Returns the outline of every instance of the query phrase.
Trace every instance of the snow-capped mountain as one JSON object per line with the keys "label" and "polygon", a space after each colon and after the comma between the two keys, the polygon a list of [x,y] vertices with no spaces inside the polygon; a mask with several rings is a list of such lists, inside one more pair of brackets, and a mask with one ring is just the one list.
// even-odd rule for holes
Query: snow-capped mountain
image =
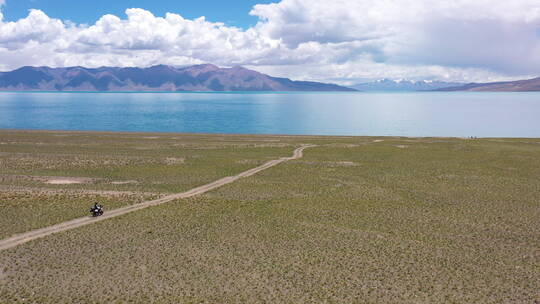
{"label": "snow-capped mountain", "polygon": [[454,87],[462,85],[461,83],[445,82],[428,80],[414,81],[401,79],[401,80],[382,79],[371,82],[356,84],[350,87],[363,91],[426,91],[442,89],[443,88]]}

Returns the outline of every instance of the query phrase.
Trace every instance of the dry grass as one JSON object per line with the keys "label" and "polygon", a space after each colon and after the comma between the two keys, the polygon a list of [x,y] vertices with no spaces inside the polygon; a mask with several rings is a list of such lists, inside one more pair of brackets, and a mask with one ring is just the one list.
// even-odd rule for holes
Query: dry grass
{"label": "dry grass", "polygon": [[[258,142],[251,139],[243,143],[243,136],[222,137],[199,135],[158,134],[152,137],[145,134],[111,133],[12,131],[0,131],[0,206],[4,211],[0,213],[0,238],[87,215],[88,208],[95,202],[100,202],[110,209],[139,202],[169,193],[181,192],[248,169],[271,159],[290,154],[292,147],[289,143],[280,143],[279,148],[258,147],[266,142],[264,137]],[[246,159],[250,163],[242,163]],[[20,189],[28,190],[21,193]]]}
{"label": "dry grass", "polygon": [[[29,243],[0,254],[0,302],[57,303],[256,303],[539,303],[540,276],[540,140],[483,140],[386,138],[373,144],[374,138],[276,138],[291,144],[313,142],[322,146],[305,151],[304,159],[285,163],[202,196],[145,210]],[[396,145],[407,145],[407,149],[397,149]],[[92,293],[94,287],[103,292]]]}
{"label": "dry grass", "polygon": [[[254,165],[238,162],[247,159],[260,164],[268,160],[289,154],[293,147],[288,141],[268,146],[267,138],[262,137],[258,142],[247,136],[228,136],[157,134],[150,136],[146,134],[65,132],[38,132],[0,131],[0,185],[41,186],[48,181],[39,177],[80,180],[84,179],[92,181],[68,186],[73,189],[121,190],[172,193],[181,192],[226,176],[235,174],[250,168]],[[57,188],[66,188],[66,184],[60,184]]]}
{"label": "dry grass", "polygon": [[89,215],[89,208],[94,202],[98,202],[104,205],[109,209],[113,209],[157,197],[156,195],[128,193],[116,194],[91,194],[83,193],[54,191],[56,192],[38,191],[28,189],[27,191],[15,191],[5,190],[0,192],[0,210],[2,210],[0,217],[0,238],[4,238],[19,233],[48,226],[75,218],[81,217]]}

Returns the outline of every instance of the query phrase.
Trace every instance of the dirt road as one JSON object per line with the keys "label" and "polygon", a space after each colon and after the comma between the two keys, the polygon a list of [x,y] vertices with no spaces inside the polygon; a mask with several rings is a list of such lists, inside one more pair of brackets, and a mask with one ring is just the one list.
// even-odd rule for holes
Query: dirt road
{"label": "dirt road", "polygon": [[108,211],[102,216],[96,218],[88,217],[84,217],[47,227],[31,231],[13,236],[0,241],[0,251],[20,245],[35,239],[41,238],[56,233],[61,232],[101,221],[153,206],[155,206],[179,199],[190,197],[204,193],[233,182],[239,179],[251,176],[259,172],[289,160],[300,159],[303,155],[303,150],[314,146],[307,145],[296,149],[291,157],[285,157],[270,161],[260,166],[243,172],[237,175],[223,178],[213,182],[190,190],[186,192],[169,195],[155,200],[147,201],[142,203]]}

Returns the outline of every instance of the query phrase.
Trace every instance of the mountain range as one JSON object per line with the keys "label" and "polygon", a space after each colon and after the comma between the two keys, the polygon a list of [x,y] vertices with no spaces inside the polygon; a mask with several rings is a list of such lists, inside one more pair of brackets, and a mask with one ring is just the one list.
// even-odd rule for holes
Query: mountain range
{"label": "mountain range", "polygon": [[443,88],[452,87],[456,87],[463,84],[460,83],[450,82],[433,81],[427,80],[416,81],[406,80],[400,80],[383,79],[375,81],[357,84],[351,87],[362,91],[428,91],[435,90]]}
{"label": "mountain range", "polygon": [[0,91],[156,91],[354,91],[358,90],[363,91],[540,91],[540,77],[535,79],[502,82],[465,84],[461,83],[424,80],[420,81],[383,79],[371,82],[362,83],[355,85],[350,88],[328,83],[301,81],[294,81],[287,78],[274,77],[238,66],[230,68],[223,68],[210,64],[202,64],[185,67],[176,67],[164,65],[158,65],[146,68],[128,67],[123,68],[117,67],[86,68],[82,67],[65,67],[61,68],[41,67],[24,67],[8,72],[0,72]]}
{"label": "mountain range", "polygon": [[532,79],[513,81],[502,82],[482,83],[471,83],[459,86],[448,87],[437,89],[440,91],[483,91],[506,92],[533,91],[540,91],[540,77]]}
{"label": "mountain range", "polygon": [[295,81],[285,78],[274,77],[241,67],[221,68],[211,64],[203,64],[179,68],[165,65],[159,65],[146,68],[128,67],[124,68],[114,67],[89,68],[79,67],[52,68],[48,67],[23,67],[13,71],[0,73],[0,91],[356,91],[353,89],[333,84],[303,81]]}

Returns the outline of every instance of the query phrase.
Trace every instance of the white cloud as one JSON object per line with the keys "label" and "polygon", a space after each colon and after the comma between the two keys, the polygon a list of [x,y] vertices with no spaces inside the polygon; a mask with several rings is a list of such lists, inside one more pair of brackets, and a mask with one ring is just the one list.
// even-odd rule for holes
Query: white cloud
{"label": "white cloud", "polygon": [[413,0],[373,0],[351,1],[345,0],[317,1],[284,0],[279,3],[266,5],[256,5],[250,13],[262,19],[257,27],[260,32],[274,39],[279,39],[291,47],[307,42],[329,43],[349,43],[350,47],[355,49],[354,54],[364,53],[371,56],[374,62],[385,62],[389,64],[424,65],[438,65],[456,68],[483,68],[502,73],[521,74],[540,72],[540,2],[536,0],[516,0],[510,1],[488,0],[465,0],[443,1]]}
{"label": "white cloud", "polygon": [[59,20],[51,19],[40,10],[30,10],[29,14],[27,17],[16,22],[10,22],[2,23],[0,27],[0,44],[5,47],[10,48],[16,48],[21,44],[25,44],[30,41],[34,41],[40,43],[45,43],[56,39],[64,35],[66,31],[64,24]]}
{"label": "white cloud", "polygon": [[257,25],[246,30],[208,21],[203,17],[191,20],[170,12],[161,18],[143,9],[127,9],[125,19],[106,14],[93,25],[76,25],[51,18],[40,10],[31,10],[28,16],[15,22],[4,22],[0,13],[0,69],[12,69],[23,65],[146,66],[160,63],[176,65],[183,65],[208,62],[226,66],[241,64],[278,75],[302,79],[338,81],[348,83],[359,79],[389,77],[394,78],[435,78],[447,80],[481,81],[525,77],[537,74],[540,70],[540,2],[536,0],[475,0],[434,1],[430,0],[283,0],[278,3],[256,5],[250,13],[261,19]]}

